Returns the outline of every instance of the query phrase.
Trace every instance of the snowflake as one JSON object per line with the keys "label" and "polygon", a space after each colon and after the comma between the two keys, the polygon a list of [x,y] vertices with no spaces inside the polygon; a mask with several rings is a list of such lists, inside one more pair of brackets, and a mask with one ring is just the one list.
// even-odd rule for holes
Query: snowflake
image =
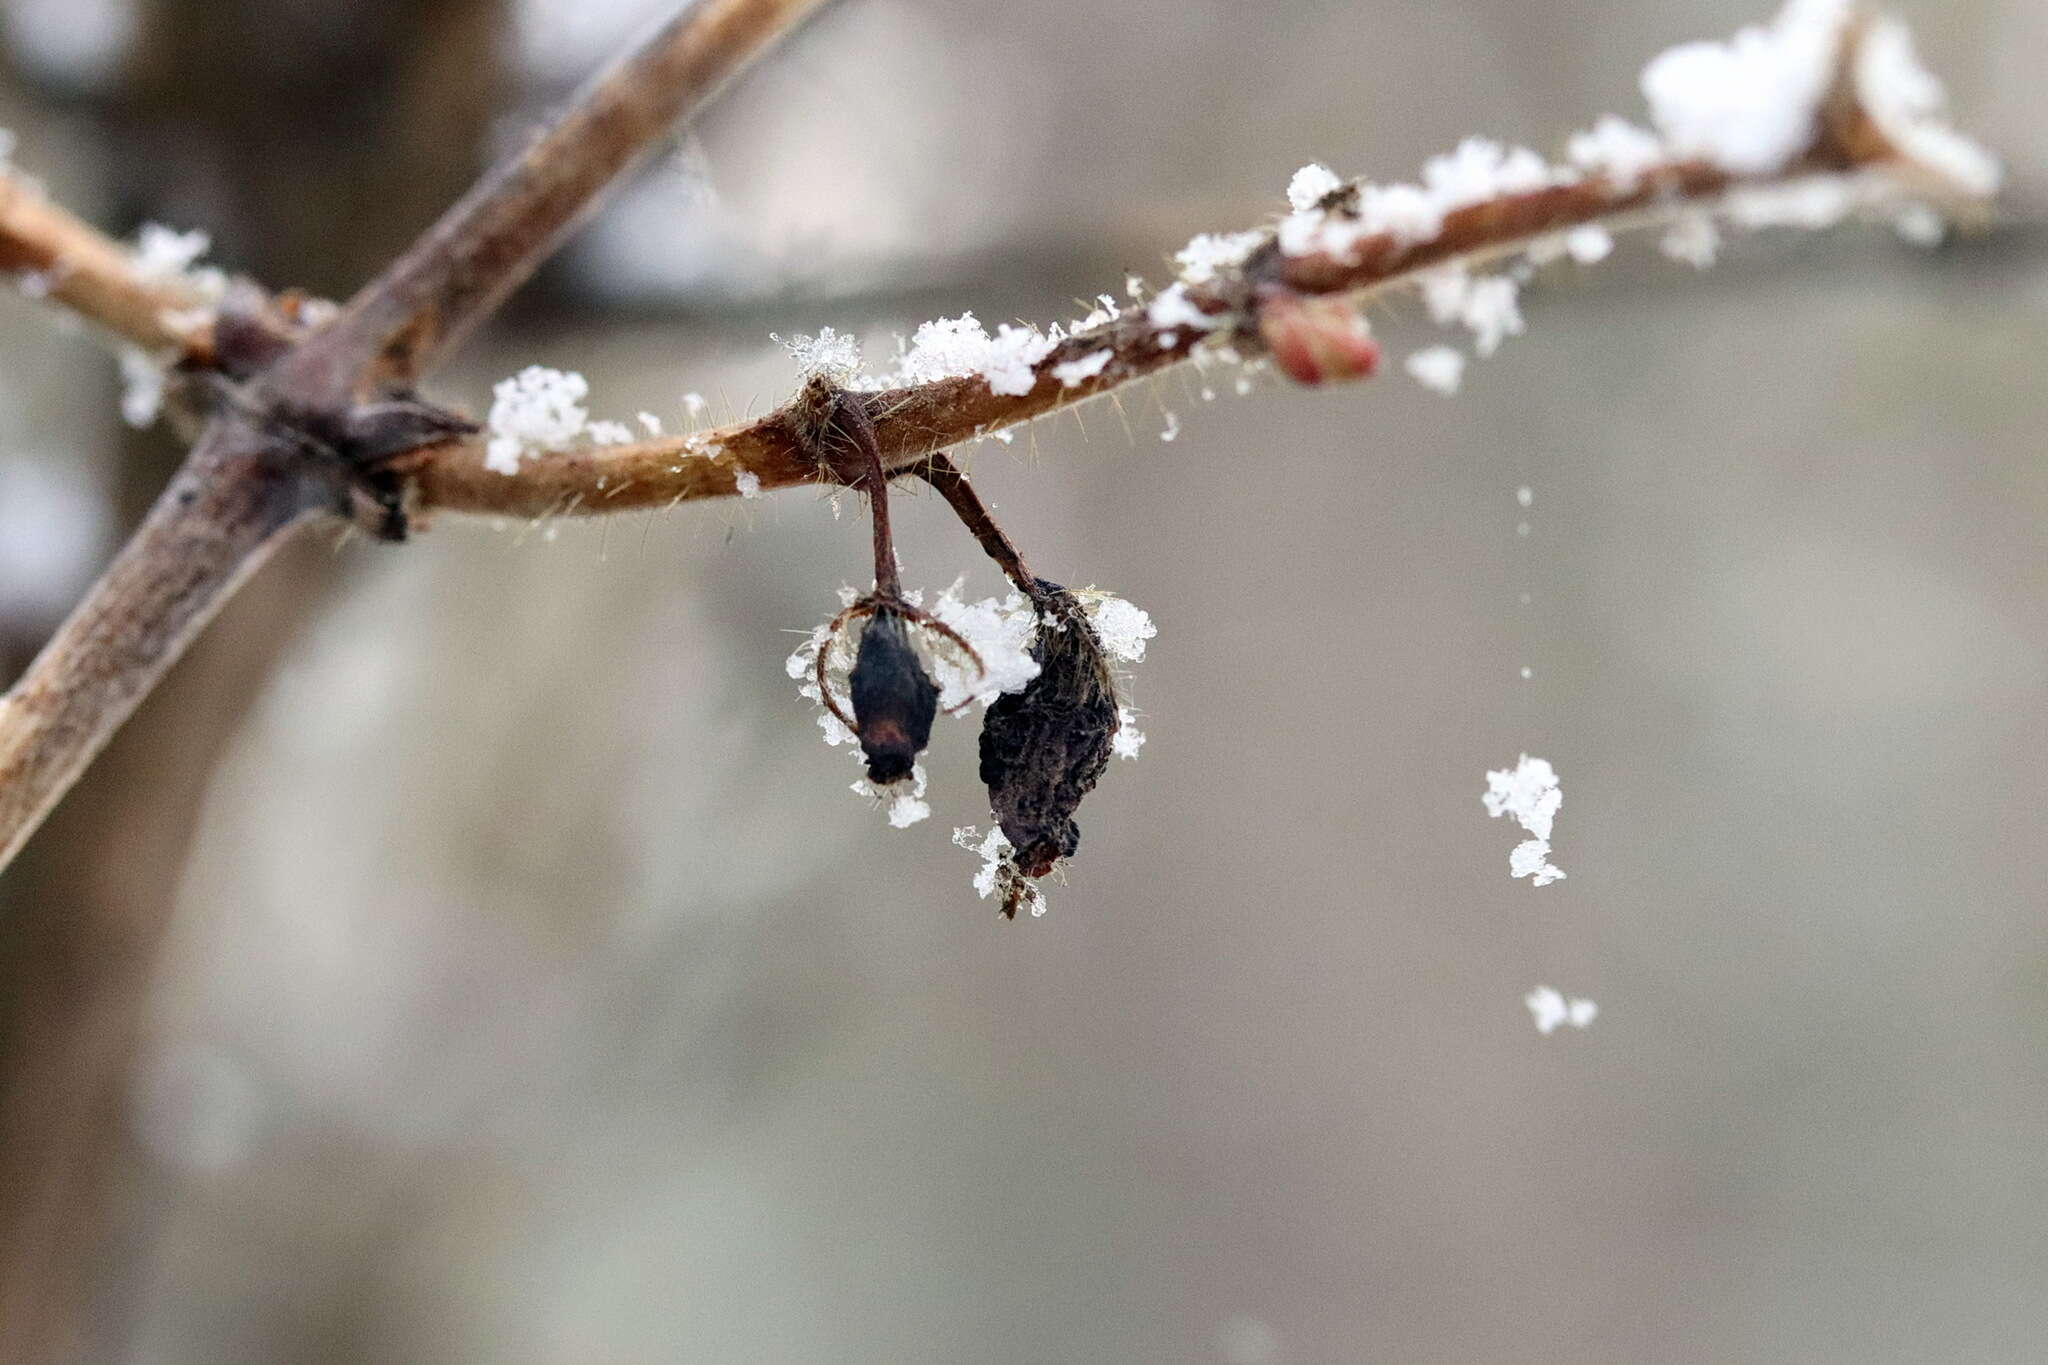
{"label": "snowflake", "polygon": [[1674,47],[1657,56],[1642,72],[1641,85],[1655,125],[1668,146],[1680,156],[1699,156],[1736,175],[1760,175],[1777,171],[1811,144],[1817,113],[1832,81],[1849,7],[1847,0],[1791,0],[1769,25],[1746,27],[1726,42],[1693,42]]}
{"label": "snowflake", "polygon": [[1593,999],[1582,997],[1566,997],[1554,988],[1540,985],[1524,997],[1524,1001],[1540,1034],[1548,1036],[1563,1024],[1581,1030],[1588,1027],[1598,1015],[1599,1007]]}
{"label": "snowflake", "polygon": [[1287,189],[1287,197],[1291,207],[1299,212],[1313,208],[1342,184],[1341,179],[1327,167],[1316,162],[1302,167],[1293,174]]}
{"label": "snowflake", "polygon": [[966,638],[982,661],[981,671],[952,647],[933,651],[930,662],[934,679],[940,686],[939,706],[951,710],[972,700],[987,705],[1000,695],[1020,691],[1040,674],[1040,666],[1030,652],[1038,625],[1035,607],[1020,593],[1013,592],[1003,599],[985,598],[971,603],[959,597],[960,582],[942,592],[932,607],[933,615]]}
{"label": "snowflake", "polygon": [[1129,601],[1109,594],[1095,593],[1083,598],[1084,608],[1106,652],[1113,658],[1126,663],[1142,662],[1148,641],[1156,637],[1157,629],[1149,614]]}
{"label": "snowflake", "polygon": [[1481,798],[1490,817],[1510,816],[1534,837],[1524,841],[1511,852],[1510,869],[1512,877],[1530,877],[1534,885],[1542,886],[1565,877],[1563,872],[1548,862],[1554,820],[1564,798],[1553,766],[1546,760],[1522,754],[1515,769],[1487,772],[1488,789]]}
{"label": "snowflake", "polygon": [[1425,387],[1442,394],[1451,395],[1459,391],[1466,362],[1464,355],[1455,348],[1448,346],[1437,346],[1416,352],[1407,358],[1405,367],[1409,374]]}
{"label": "snowflake", "polygon": [[1064,388],[1072,388],[1102,373],[1115,353],[1109,348],[1103,348],[1076,359],[1053,366],[1051,372]]}
{"label": "snowflake", "polygon": [[1667,230],[1660,242],[1660,248],[1666,256],[1703,270],[1715,263],[1720,243],[1720,234],[1710,216],[1703,212],[1692,212],[1681,216]]}
{"label": "snowflake", "polygon": [[582,375],[535,365],[497,384],[488,420],[489,434],[485,464],[490,470],[509,475],[517,474],[521,459],[573,441],[584,433],[590,416],[582,403],[590,388]]}
{"label": "snowflake", "polygon": [[1636,189],[1643,175],[1667,159],[1668,153],[1662,141],[1653,134],[1610,113],[1601,117],[1590,130],[1574,134],[1567,142],[1567,157],[1574,165],[1588,173],[1606,176],[1620,193],[1631,193]]}
{"label": "snowflake", "polygon": [[1137,726],[1135,713],[1130,707],[1122,706],[1118,708],[1118,727],[1112,739],[1112,753],[1120,759],[1136,759],[1147,740],[1146,736]]}
{"label": "snowflake", "polygon": [[801,375],[806,378],[821,377],[839,384],[848,384],[858,376],[862,362],[861,348],[857,339],[850,335],[842,335],[829,326],[823,326],[815,336],[797,334],[786,340],[772,333],[770,339],[780,343],[796,361]]}
{"label": "snowflake", "polygon": [[1012,845],[999,827],[991,827],[985,836],[975,826],[955,827],[952,837],[953,843],[983,858],[983,864],[972,880],[973,887],[982,900],[1001,893],[1006,900],[1014,896],[1035,917],[1043,916],[1047,907],[1043,894],[1037,886],[1022,876],[1008,860]]}
{"label": "snowflake", "polygon": [[1185,327],[1202,331],[1212,330],[1224,325],[1229,319],[1223,314],[1213,315],[1204,312],[1189,299],[1185,284],[1177,283],[1157,294],[1147,306],[1147,319],[1157,328],[1166,329]]}
{"label": "snowflake", "polygon": [[1262,231],[1248,231],[1228,234],[1200,234],[1190,240],[1175,256],[1179,277],[1185,283],[1200,285],[1214,280],[1221,271],[1240,265],[1253,250],[1264,242],[1267,234]]}
{"label": "snowflake", "polygon": [[1021,396],[1029,393],[1038,380],[1034,367],[1052,351],[1055,342],[1031,329],[1001,324],[989,344],[980,371],[991,392],[998,395]]}

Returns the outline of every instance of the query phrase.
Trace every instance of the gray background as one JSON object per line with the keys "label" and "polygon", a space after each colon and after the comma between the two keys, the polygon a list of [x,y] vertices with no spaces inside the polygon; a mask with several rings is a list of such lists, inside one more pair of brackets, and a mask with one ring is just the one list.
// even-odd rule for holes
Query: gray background
{"label": "gray background", "polygon": [[[2048,150],[2038,72],[2048,13],[2031,1],[1901,4],[1963,112],[2015,171],[2015,218],[1932,255],[1871,229],[1746,239],[1703,276],[1634,240],[1598,269],[1552,268],[1525,299],[1531,327],[1444,400],[1398,374],[1342,392],[1201,396],[1176,377],[1067,417],[972,455],[979,481],[1043,573],[1131,596],[1160,624],[1135,692],[1152,742],[1083,808],[1083,851],[1040,922],[994,920],[948,830],[983,817],[970,723],[945,723],[931,757],[934,820],[899,833],[845,791],[853,766],[822,744],[780,661],[863,566],[865,527],[810,493],[550,530],[449,519],[404,551],[344,544],[345,571],[210,781],[133,1101],[138,1156],[112,1288],[132,1361],[2024,1361],[2048,1332],[2048,879],[2039,831],[2048,736],[2048,469],[2042,458],[2048,277],[2028,213]],[[1659,47],[1763,16],[1738,3],[1020,4],[848,0],[761,70],[577,249],[568,286],[585,305],[498,330],[439,390],[482,408],[492,379],[535,361],[583,370],[606,417],[714,394],[714,417],[774,404],[792,373],[765,335],[834,326],[882,339],[941,312],[1051,320],[1206,229],[1256,222],[1303,160],[1395,179],[1469,131],[1555,148],[1604,110],[1635,114],[1634,72]],[[107,361],[0,299],[8,455],[88,469],[111,424]],[[1570,880],[1538,892],[1505,873],[1516,831],[1483,815],[1483,774],[1527,750],[1555,761],[1567,796],[1554,841]],[[528,36],[534,98],[547,98],[660,3],[585,6]],[[934,499],[900,500],[910,581],[997,585]],[[0,97],[0,116],[89,212],[92,132],[23,97]],[[1520,1000],[1539,981],[1599,999],[1594,1028],[1539,1038]],[[1437,339],[1409,299],[1377,315],[1392,357]]]}

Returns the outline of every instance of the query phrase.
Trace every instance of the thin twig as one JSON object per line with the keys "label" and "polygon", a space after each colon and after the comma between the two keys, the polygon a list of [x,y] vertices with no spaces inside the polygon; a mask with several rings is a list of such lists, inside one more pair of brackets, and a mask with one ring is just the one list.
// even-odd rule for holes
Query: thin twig
{"label": "thin twig", "polygon": [[128,344],[194,364],[209,364],[213,356],[212,310],[198,292],[179,278],[159,279],[138,271],[133,253],[47,198],[40,188],[19,175],[0,168],[0,274],[12,274],[23,293],[67,309]]}
{"label": "thin twig", "polygon": [[[683,436],[531,456],[511,475],[487,468],[483,440],[447,444],[419,452],[414,477],[419,509],[525,516],[546,515],[584,493],[584,513],[612,512],[736,494],[741,473],[753,474],[763,490],[814,482],[820,476],[789,406],[758,420]],[[1817,166],[1803,161],[1773,175],[1738,179],[1699,161],[1680,161],[1651,169],[1626,191],[1601,177],[1471,205],[1448,214],[1436,238],[1408,245],[1386,236],[1360,242],[1355,258],[1276,256],[1277,279],[1296,294],[1369,296],[1406,284],[1435,266],[1500,256],[1569,228],[1589,224],[1635,227],[1718,201],[1733,190],[1776,187],[1815,175]],[[1033,387],[1023,395],[997,394],[978,376],[963,376],[867,395],[882,461],[892,474],[912,471],[935,452],[1086,402],[1189,360],[1206,334],[1194,328],[1155,326],[1140,309],[1062,340],[1036,367]],[[1240,288],[1191,292],[1190,299],[1223,326],[1255,318],[1258,302],[1243,279]],[[1068,385],[1053,375],[1055,368],[1108,349],[1112,354],[1099,372]],[[1237,336],[1233,344],[1255,349],[1256,339]]]}
{"label": "thin twig", "polygon": [[[304,342],[283,334],[266,340],[274,355],[244,387],[213,386],[237,404],[215,419],[140,531],[0,705],[0,868],[11,857],[170,664],[281,534],[300,518],[334,506],[335,456],[372,450],[384,432],[383,461],[404,431],[441,440],[456,423],[433,408],[374,403],[384,390],[408,385],[496,309],[626,169],[637,163],[680,115],[702,106],[743,64],[815,8],[822,0],[692,0],[633,53],[592,82],[535,142],[494,169],[384,275],[361,291],[342,316]],[[128,254],[77,221],[17,192],[10,195],[0,265],[45,273],[52,296],[130,339],[206,365],[214,359],[210,333],[176,328],[176,309],[199,299],[150,293]],[[366,466],[350,496],[398,534],[404,527],[382,469]],[[579,506],[590,496],[579,491],[564,502]]]}
{"label": "thin twig", "polygon": [[[451,510],[528,517],[637,510],[740,491],[790,486],[836,476],[821,469],[800,400],[764,418],[692,437],[562,452],[528,460],[511,476],[485,466],[485,441],[448,435],[465,424],[424,405],[389,404],[381,424],[366,405],[388,389],[408,387],[497,306],[676,116],[698,106],[752,54],[817,6],[819,0],[694,0],[635,53],[587,88],[573,107],[527,149],[491,173],[333,323],[302,343],[290,335],[264,339],[284,352],[246,385],[265,434],[316,453],[354,473],[357,483],[328,504],[365,507],[393,537],[404,530],[407,511]],[[1848,73],[1857,27],[1844,42],[1841,80],[1818,119],[1810,150],[1772,174],[1740,178],[1696,159],[1654,165],[1624,184],[1600,175],[1456,208],[1425,241],[1370,235],[1334,253],[1283,254],[1272,235],[1239,266],[1181,294],[1182,314],[1169,322],[1136,310],[1061,340],[1036,364],[1026,393],[998,393],[978,374],[849,398],[872,424],[873,455],[884,477],[912,469],[946,448],[1097,397],[1189,359],[1213,334],[1254,355],[1265,344],[1261,326],[1307,299],[1363,299],[1441,265],[1484,261],[1585,223],[1624,226],[1709,206],[1735,190],[1776,188],[1814,175],[1882,174],[1912,193],[1939,192],[1867,116]],[[48,691],[11,698],[1,720],[33,765],[0,749],[0,784],[21,786],[12,827],[29,828],[182,645],[199,616],[135,569],[153,561],[125,554],[58,641],[73,649],[116,620],[153,638],[140,652],[102,643],[96,665],[133,676],[95,676],[95,697],[114,712],[85,724],[69,703],[60,726]],[[137,303],[117,261],[88,262],[88,277],[109,276],[119,287],[76,287],[77,306],[142,332],[169,320]],[[216,455],[187,466],[200,505],[235,511],[239,495],[208,480],[255,476]],[[240,573],[201,559],[224,590]],[[47,251],[27,263],[68,270]],[[213,539],[233,545],[236,526],[224,523]],[[1360,346],[1348,378],[1370,370]],[[167,560],[153,567],[174,580],[184,571]],[[39,663],[30,678],[38,687],[53,674]]]}
{"label": "thin twig", "polygon": [[820,6],[823,0],[692,0],[633,52],[588,83],[556,120],[522,149],[496,166],[407,252],[352,299],[338,320],[281,365],[279,386],[336,399],[381,384],[405,385],[434,369],[473,328],[489,317],[600,201],[683,118],[705,105],[748,62]]}
{"label": "thin twig", "polygon": [[844,395],[845,400],[838,405],[835,424],[844,427],[860,457],[863,476],[862,485],[868,492],[871,509],[874,568],[874,596],[894,603],[902,598],[901,574],[896,558],[891,526],[889,473],[884,469],[875,439],[873,425],[864,405],[853,395]]}

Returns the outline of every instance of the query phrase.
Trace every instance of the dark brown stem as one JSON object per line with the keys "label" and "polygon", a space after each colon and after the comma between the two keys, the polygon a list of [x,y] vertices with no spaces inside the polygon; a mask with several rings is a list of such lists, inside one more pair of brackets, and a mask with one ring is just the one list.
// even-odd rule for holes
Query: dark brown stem
{"label": "dark brown stem", "polygon": [[641,46],[588,84],[544,132],[492,170],[408,251],[352,299],[338,320],[281,367],[279,386],[303,397],[362,398],[376,385],[406,385],[434,369],[472,329],[488,317],[676,123],[711,99],[744,65],[819,6],[823,0],[691,0]]}
{"label": "dark brown stem", "polygon": [[944,453],[936,453],[911,469],[941,494],[984,550],[1018,589],[1036,603],[1043,597],[1038,581],[1025,564],[1019,550],[997,523],[962,471]]}
{"label": "dark brown stem", "polygon": [[857,395],[841,392],[835,405],[834,426],[846,433],[860,458],[861,479],[858,485],[869,494],[873,531],[874,593],[877,598],[893,604],[902,601],[901,578],[894,547],[890,516],[889,476],[882,463],[873,424],[863,401]]}

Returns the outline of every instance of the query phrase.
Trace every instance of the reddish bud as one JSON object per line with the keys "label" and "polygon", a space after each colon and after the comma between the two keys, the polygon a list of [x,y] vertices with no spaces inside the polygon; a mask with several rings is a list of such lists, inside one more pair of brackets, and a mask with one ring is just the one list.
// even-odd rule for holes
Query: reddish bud
{"label": "reddish bud", "polygon": [[1358,306],[1344,296],[1306,296],[1276,287],[1263,291],[1258,301],[1259,333],[1280,371],[1306,387],[1371,377],[1378,368],[1381,353]]}

